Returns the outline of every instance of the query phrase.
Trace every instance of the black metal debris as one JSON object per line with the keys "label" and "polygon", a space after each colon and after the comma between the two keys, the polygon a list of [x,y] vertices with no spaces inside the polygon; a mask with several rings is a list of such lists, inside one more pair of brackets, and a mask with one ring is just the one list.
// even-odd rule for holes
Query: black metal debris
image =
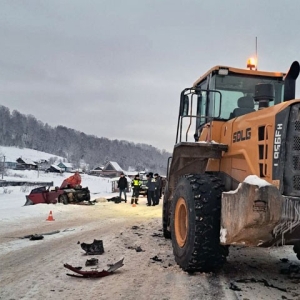
{"label": "black metal debris", "polygon": [[156,254],[154,257],[150,258],[152,260],[158,262],[162,262],[162,259],[158,258],[158,257]]}
{"label": "black metal debris", "polygon": [[94,266],[98,265],[98,259],[96,258],[90,258],[92,259],[87,259],[85,265],[86,266]]}
{"label": "black metal debris", "polygon": [[98,240],[94,239],[93,243],[89,244],[85,243],[84,242],[80,244],[82,249],[86,252],[87,255],[100,255],[104,253],[103,241],[102,240]]}
{"label": "black metal debris", "polygon": [[28,239],[31,240],[40,240],[44,239],[44,236],[43,235],[35,234],[34,235],[30,235],[32,236]]}

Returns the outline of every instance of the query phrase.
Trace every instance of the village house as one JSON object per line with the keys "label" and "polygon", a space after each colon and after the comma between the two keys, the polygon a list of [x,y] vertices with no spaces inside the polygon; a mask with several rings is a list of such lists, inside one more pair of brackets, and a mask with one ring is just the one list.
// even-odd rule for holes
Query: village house
{"label": "village house", "polygon": [[59,173],[63,173],[63,170],[59,167],[55,165],[51,165],[50,167],[46,169],[46,172]]}
{"label": "village house", "polygon": [[14,157],[14,159],[10,157],[6,156],[5,156],[1,158],[3,159],[2,160],[1,164],[3,161],[4,165],[4,168],[7,169],[15,169],[17,165],[17,161],[16,161]]}
{"label": "village house", "polygon": [[18,169],[29,169],[36,170],[38,169],[38,165],[31,160],[32,159],[24,158],[21,157],[17,159],[17,164],[15,168]]}
{"label": "village house", "polygon": [[115,162],[111,161],[107,163],[102,170],[101,175],[107,177],[113,178],[114,177],[119,177],[121,173],[127,174],[126,173],[122,168],[121,168],[117,162]]}
{"label": "village house", "polygon": [[105,166],[98,166],[96,167],[92,170],[91,170],[89,174],[91,175],[100,176],[104,167]]}
{"label": "village house", "polygon": [[68,163],[60,162],[57,166],[65,172],[71,172],[73,171],[73,167],[71,163]]}

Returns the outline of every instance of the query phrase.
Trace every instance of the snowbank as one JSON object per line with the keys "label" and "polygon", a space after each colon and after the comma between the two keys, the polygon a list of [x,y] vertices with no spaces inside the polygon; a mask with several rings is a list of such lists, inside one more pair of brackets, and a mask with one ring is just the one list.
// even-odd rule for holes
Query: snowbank
{"label": "snowbank", "polygon": [[249,175],[249,176],[245,178],[244,182],[249,184],[256,185],[259,187],[261,187],[271,185],[270,183],[262,179],[255,175]]}

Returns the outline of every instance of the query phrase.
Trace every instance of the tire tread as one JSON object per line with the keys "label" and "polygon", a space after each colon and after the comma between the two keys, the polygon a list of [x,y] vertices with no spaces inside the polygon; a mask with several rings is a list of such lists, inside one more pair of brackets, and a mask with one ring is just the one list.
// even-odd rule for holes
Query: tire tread
{"label": "tire tread", "polygon": [[182,264],[182,257],[177,257],[174,251],[176,261],[185,271],[192,272],[200,271],[205,272],[215,271],[223,266],[226,260],[226,256],[228,255],[228,247],[220,245],[220,226],[221,204],[221,195],[224,190],[224,186],[221,179],[212,174],[204,173],[206,174],[195,174],[183,175],[189,182],[194,198],[195,220],[189,220],[189,224],[194,228],[195,232],[194,241],[190,242],[192,248],[190,257],[184,258],[185,262]]}

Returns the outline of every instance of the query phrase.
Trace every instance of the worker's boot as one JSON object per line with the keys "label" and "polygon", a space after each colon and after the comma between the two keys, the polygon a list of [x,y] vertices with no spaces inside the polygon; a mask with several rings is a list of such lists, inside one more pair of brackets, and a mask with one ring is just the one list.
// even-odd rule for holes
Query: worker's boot
{"label": "worker's boot", "polygon": [[134,198],[131,198],[131,204],[135,203],[134,202]]}
{"label": "worker's boot", "polygon": [[135,199],[135,204],[138,204],[138,198]]}

